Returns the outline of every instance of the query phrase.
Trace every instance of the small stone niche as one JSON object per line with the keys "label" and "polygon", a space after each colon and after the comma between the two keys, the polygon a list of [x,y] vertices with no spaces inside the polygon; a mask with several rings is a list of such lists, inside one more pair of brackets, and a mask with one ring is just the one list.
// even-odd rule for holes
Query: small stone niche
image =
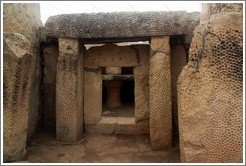
{"label": "small stone niche", "polygon": [[134,100],[135,102],[134,86],[134,82],[133,67],[106,67],[101,70],[102,72],[102,83],[103,87],[102,92],[102,116],[113,117],[134,117],[135,115]]}

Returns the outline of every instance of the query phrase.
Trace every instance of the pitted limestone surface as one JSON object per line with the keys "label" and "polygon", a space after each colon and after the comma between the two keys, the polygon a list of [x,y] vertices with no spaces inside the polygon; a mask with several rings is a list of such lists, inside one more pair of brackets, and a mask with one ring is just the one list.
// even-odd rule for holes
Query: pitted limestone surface
{"label": "pitted limestone surface", "polygon": [[164,37],[162,38],[155,38],[151,40],[151,44],[152,54],[150,58],[149,81],[150,90],[149,95],[150,119],[150,134],[151,142],[153,149],[161,149],[166,148],[171,146],[172,138],[172,123],[171,100],[171,87],[170,64],[170,54],[169,37]]}
{"label": "pitted limestone surface", "polygon": [[79,103],[84,102],[81,99],[82,94],[80,94],[80,71],[83,70],[78,70],[79,60],[79,44],[77,40],[59,38],[59,55],[57,64],[56,97],[57,95],[56,102],[56,122],[57,120],[56,126],[57,138],[59,141],[70,142],[74,142],[80,137],[82,124],[82,107],[79,106]]}
{"label": "pitted limestone surface", "polygon": [[207,21],[197,27],[191,46],[190,53],[190,61],[181,74],[178,85],[179,107],[180,146],[181,152],[181,158],[183,162],[242,162],[243,158],[243,114],[242,101],[243,93],[242,89],[243,75],[243,26],[242,14],[233,12],[231,13],[222,13],[214,15]]}
{"label": "pitted limestone surface", "polygon": [[42,24],[40,17],[40,7],[38,3],[3,3],[3,32],[19,33],[25,36],[31,44],[33,57],[37,59],[35,60],[36,66],[33,73],[35,77],[32,81],[32,89],[30,101],[30,109],[28,117],[28,141],[30,141],[33,137],[37,128],[40,117],[40,113],[39,111],[41,103],[40,100],[40,81],[41,73],[39,53],[40,53],[39,48],[39,28]]}
{"label": "pitted limestone surface", "polygon": [[135,66],[140,64],[141,63],[137,60],[141,57],[138,57],[136,50],[128,46],[118,46],[114,44],[108,44],[98,47],[93,47],[89,49],[86,53],[85,58],[85,66],[98,66],[111,67],[109,66],[116,67],[120,67]]}
{"label": "pitted limestone surface", "polygon": [[136,49],[136,53],[137,53],[139,58],[138,58],[141,65],[137,66],[134,67],[134,81],[135,86],[134,90],[135,96],[135,118],[136,122],[144,121],[145,120],[149,119],[149,57],[150,49],[149,45],[133,45],[132,48]]}
{"label": "pitted limestone surface", "polygon": [[176,35],[185,34],[187,25],[187,14],[185,11],[167,12],[120,12],[108,13],[86,14],[87,13],[79,14],[66,14],[49,17],[45,25],[46,36],[60,38],[58,37],[79,38],[113,38],[136,37],[150,36],[171,35]]}
{"label": "pitted limestone surface", "polygon": [[215,13],[228,12],[243,12],[243,3],[206,3],[202,4],[202,6],[200,22],[202,22],[210,19],[212,15],[217,14]]}
{"label": "pitted limestone surface", "polygon": [[34,59],[29,41],[22,35],[17,33],[4,33],[4,40],[3,46],[4,50],[3,73],[3,122],[3,161],[5,162],[14,161],[23,158],[26,152],[26,145],[28,122],[28,114],[30,110],[30,106],[29,105],[31,90],[33,90],[31,85],[32,77],[34,69]]}

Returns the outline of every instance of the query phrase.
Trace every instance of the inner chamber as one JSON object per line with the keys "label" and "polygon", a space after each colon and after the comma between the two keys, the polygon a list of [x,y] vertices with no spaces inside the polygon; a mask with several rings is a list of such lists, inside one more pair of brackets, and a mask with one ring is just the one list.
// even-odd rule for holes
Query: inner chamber
{"label": "inner chamber", "polygon": [[112,117],[133,117],[135,116],[134,109],[135,94],[134,93],[134,84],[133,67],[108,67],[106,68],[102,68],[102,73],[103,77],[102,96],[102,114],[103,116]]}

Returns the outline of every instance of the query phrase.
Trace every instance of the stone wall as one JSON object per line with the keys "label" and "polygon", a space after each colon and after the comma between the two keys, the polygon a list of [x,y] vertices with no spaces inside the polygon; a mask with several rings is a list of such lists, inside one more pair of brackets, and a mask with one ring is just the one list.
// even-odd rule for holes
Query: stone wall
{"label": "stone wall", "polygon": [[[228,4],[209,4],[202,6],[211,9],[210,14],[205,13],[207,18],[202,14],[203,20],[195,30],[194,35],[189,53],[189,64],[183,69],[178,82],[179,132],[180,130],[180,150],[182,162],[226,162],[243,162],[243,18],[242,12],[237,12],[240,5]],[[227,6],[225,11],[223,6]],[[202,11],[206,11],[204,8]]]}
{"label": "stone wall", "polygon": [[36,72],[32,72],[34,79],[32,79],[32,83],[31,97],[29,102],[30,108],[29,107],[28,126],[28,139],[32,137],[36,128],[38,122],[40,118],[39,108],[40,102],[40,97],[39,99],[40,94],[39,90],[40,82],[41,71],[40,67],[39,46],[39,27],[41,26],[40,7],[38,3],[3,3],[3,32],[10,32],[19,33],[25,36],[31,44],[32,52],[34,56],[35,60],[35,64],[36,68],[33,70]]}

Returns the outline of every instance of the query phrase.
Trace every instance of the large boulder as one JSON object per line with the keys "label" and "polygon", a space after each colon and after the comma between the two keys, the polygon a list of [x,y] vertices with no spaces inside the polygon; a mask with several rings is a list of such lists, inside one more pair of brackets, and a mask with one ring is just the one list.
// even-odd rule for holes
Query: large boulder
{"label": "large boulder", "polygon": [[178,83],[179,124],[180,138],[181,162],[243,162],[243,71],[243,15],[239,12],[226,12],[213,15],[208,21],[205,21],[196,28],[189,53],[189,63],[182,71]]}

